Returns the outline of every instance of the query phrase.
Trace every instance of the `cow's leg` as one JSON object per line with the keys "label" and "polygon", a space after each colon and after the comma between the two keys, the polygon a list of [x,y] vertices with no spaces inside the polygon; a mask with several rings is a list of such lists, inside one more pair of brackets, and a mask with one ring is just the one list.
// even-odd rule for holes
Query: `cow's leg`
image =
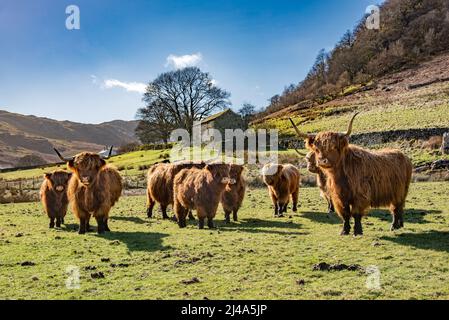
{"label": "cow's leg", "polygon": [[150,196],[147,191],[147,216],[148,218],[152,218],[153,213],[153,209],[155,205],[155,202]]}
{"label": "cow's leg", "polygon": [[271,197],[274,208],[274,215],[276,218],[279,214],[279,211],[278,200],[276,196],[271,192],[270,193],[270,197]]}
{"label": "cow's leg", "polygon": [[292,193],[292,200],[293,204],[292,209],[293,212],[297,212],[298,200],[298,195],[299,191],[298,190]]}
{"label": "cow's leg", "polygon": [[54,228],[55,224],[55,218],[53,217],[50,218],[49,228]]}
{"label": "cow's leg", "polygon": [[215,229],[215,226],[213,221],[213,217],[209,216],[208,219],[208,228],[211,229]]}
{"label": "cow's leg", "polygon": [[280,215],[278,216],[282,217],[284,216],[283,213],[287,213],[288,203],[289,202],[287,202],[282,204],[279,206],[283,209],[280,210]]}
{"label": "cow's leg", "polygon": [[195,221],[195,218],[193,214],[192,210],[189,210],[188,217],[190,221]]}
{"label": "cow's leg", "polygon": [[61,220],[61,224],[65,224],[65,223],[64,219],[66,218],[62,217]]}
{"label": "cow's leg", "polygon": [[238,221],[238,214],[237,216],[238,210],[233,210],[233,221]]}
{"label": "cow's leg", "polygon": [[95,218],[97,222],[97,227],[98,225],[97,232],[98,234],[102,234],[105,233],[105,226],[104,217],[102,216],[97,217],[99,216],[95,217]]}
{"label": "cow's leg", "polygon": [[225,221],[226,223],[230,223],[230,217],[231,211],[229,210],[224,210],[225,212]]}
{"label": "cow's leg", "polygon": [[327,199],[328,203],[328,214],[335,213],[335,209],[331,199]]}
{"label": "cow's leg", "polygon": [[343,216],[342,214],[343,222],[343,228],[341,232],[341,235],[349,235],[350,233],[351,226],[350,225],[350,220],[351,216],[349,204],[343,208]]}
{"label": "cow's leg", "polygon": [[391,231],[402,228],[404,224],[403,219],[403,205],[392,205],[390,209],[391,212],[393,217],[393,221],[390,229]]}
{"label": "cow's leg", "polygon": [[85,234],[86,232],[86,227],[88,224],[87,220],[86,222],[86,217],[80,217],[80,222],[79,229],[78,233],[81,234]]}
{"label": "cow's leg", "polygon": [[176,219],[180,228],[182,228],[186,227],[186,218],[187,212],[188,210],[181,205],[182,204],[177,201],[175,201],[173,207],[173,209],[175,213]]}
{"label": "cow's leg", "polygon": [[199,229],[204,229],[205,221],[206,218],[208,217],[207,214],[206,210],[202,207],[197,207],[196,210],[197,210],[198,224]]}
{"label": "cow's leg", "polygon": [[59,228],[61,227],[61,219],[62,218],[58,217],[56,219],[56,227]]}
{"label": "cow's leg", "polygon": [[111,231],[108,225],[108,219],[107,217],[104,221],[104,225],[105,229],[106,232],[110,232]]}
{"label": "cow's leg", "polygon": [[167,214],[167,205],[162,205],[161,203],[161,207],[162,215],[163,219],[169,219],[169,216]]}
{"label": "cow's leg", "polygon": [[354,222],[355,220],[354,229],[354,236],[363,235],[363,230],[361,221],[362,217],[362,214],[354,214]]}
{"label": "cow's leg", "polygon": [[86,232],[91,232],[92,230],[90,224],[90,220],[91,216],[89,213],[86,217],[85,228]]}
{"label": "cow's leg", "polygon": [[199,220],[198,225],[199,229],[204,229],[204,224],[205,220],[204,222],[205,218],[203,217],[199,217],[198,220]]}

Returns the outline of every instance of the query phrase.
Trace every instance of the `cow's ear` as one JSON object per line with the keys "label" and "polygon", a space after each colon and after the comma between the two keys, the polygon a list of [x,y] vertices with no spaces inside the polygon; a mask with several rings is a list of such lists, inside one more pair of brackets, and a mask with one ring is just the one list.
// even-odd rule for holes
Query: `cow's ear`
{"label": "cow's ear", "polygon": [[49,179],[49,181],[51,177],[51,173],[45,173],[44,176],[45,179]]}
{"label": "cow's ear", "polygon": [[68,166],[70,169],[74,169],[74,159],[72,159],[68,161]]}
{"label": "cow's ear", "polygon": [[282,165],[278,165],[277,170],[277,174],[280,175],[283,169],[283,166]]}
{"label": "cow's ear", "polygon": [[315,137],[314,136],[310,136],[306,138],[305,141],[306,148],[311,149],[312,149],[312,147],[315,141]]}
{"label": "cow's ear", "polygon": [[104,159],[100,159],[100,168],[106,165],[106,161]]}
{"label": "cow's ear", "polygon": [[340,136],[339,147],[340,150],[344,150],[349,145],[349,141],[347,136],[342,136],[341,138]]}

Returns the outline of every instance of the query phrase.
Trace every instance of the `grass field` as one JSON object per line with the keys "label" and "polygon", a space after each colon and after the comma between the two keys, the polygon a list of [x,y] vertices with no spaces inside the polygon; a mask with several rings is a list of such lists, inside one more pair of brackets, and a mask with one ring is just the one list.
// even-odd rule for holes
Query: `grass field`
{"label": "grass field", "polygon": [[[217,230],[198,230],[193,223],[181,231],[174,222],[145,218],[145,197],[123,197],[112,211],[110,225],[113,232],[100,236],[95,233],[77,235],[77,223],[71,214],[66,217],[66,225],[59,230],[48,230],[48,221],[39,203],[0,205],[0,299],[9,299],[246,299],[449,299],[449,183],[416,183],[411,186],[405,218],[405,230],[389,232],[390,216],[386,210],[374,210],[364,222],[365,236],[356,238],[339,236],[340,222],[335,216],[327,217],[324,203],[315,187],[301,189],[299,212],[283,218],[273,218],[266,189],[249,190],[238,222],[225,226],[221,209],[217,215]],[[313,271],[314,265],[321,262],[362,266],[356,271]],[[380,289],[368,289],[365,268],[375,265],[380,270]],[[67,266],[77,266],[80,271],[80,289],[67,289]]]}

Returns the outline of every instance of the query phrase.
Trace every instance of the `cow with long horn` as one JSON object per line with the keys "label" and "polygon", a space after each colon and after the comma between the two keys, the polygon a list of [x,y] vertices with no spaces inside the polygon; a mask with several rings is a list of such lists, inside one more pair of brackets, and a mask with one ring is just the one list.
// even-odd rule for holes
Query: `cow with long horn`
{"label": "cow with long horn", "polygon": [[308,149],[313,152],[316,158],[316,163],[325,174],[327,179],[326,187],[336,211],[343,221],[342,235],[348,235],[351,229],[350,218],[354,217],[354,236],[363,235],[363,230],[361,221],[370,207],[389,207],[393,217],[391,230],[399,229],[404,226],[403,215],[405,202],[411,180],[412,166],[410,159],[398,150],[388,149],[377,151],[373,151],[349,144],[349,138],[352,131],[353,123],[357,113],[351,118],[346,133],[330,132],[321,132],[317,134],[306,134],[301,132],[290,118],[292,124],[299,138],[304,139]]}
{"label": "cow with long horn", "polygon": [[119,198],[122,191],[122,180],[120,174],[114,167],[107,165],[105,160],[111,156],[113,147],[111,147],[107,156],[103,157],[96,153],[82,152],[71,158],[64,158],[57,149],[54,149],[59,158],[63,161],[67,163],[69,169],[73,172],[73,176],[70,180],[67,192],[71,208],[74,214],[80,220],[79,233],[83,234],[91,228],[89,222],[92,215],[96,219],[98,226],[98,233],[100,234],[110,230],[108,225],[109,211]]}

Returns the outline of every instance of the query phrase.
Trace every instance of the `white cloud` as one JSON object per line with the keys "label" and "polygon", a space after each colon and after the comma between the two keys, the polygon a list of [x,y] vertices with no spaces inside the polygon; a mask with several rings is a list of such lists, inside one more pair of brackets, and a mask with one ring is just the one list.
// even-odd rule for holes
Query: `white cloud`
{"label": "white cloud", "polygon": [[106,79],[108,80],[104,80],[103,87],[107,89],[108,89],[116,87],[122,88],[129,92],[136,92],[141,94],[145,93],[146,87],[147,86],[145,83],[133,82],[124,82],[114,79]]}
{"label": "white cloud", "polygon": [[196,54],[178,56],[171,54],[166,58],[166,62],[165,66],[167,67],[171,66],[175,69],[180,69],[193,66],[197,66],[202,60],[202,54],[200,53],[194,53]]}
{"label": "white cloud", "polygon": [[217,86],[219,83],[216,79],[212,79],[211,82],[211,83],[213,86]]}

